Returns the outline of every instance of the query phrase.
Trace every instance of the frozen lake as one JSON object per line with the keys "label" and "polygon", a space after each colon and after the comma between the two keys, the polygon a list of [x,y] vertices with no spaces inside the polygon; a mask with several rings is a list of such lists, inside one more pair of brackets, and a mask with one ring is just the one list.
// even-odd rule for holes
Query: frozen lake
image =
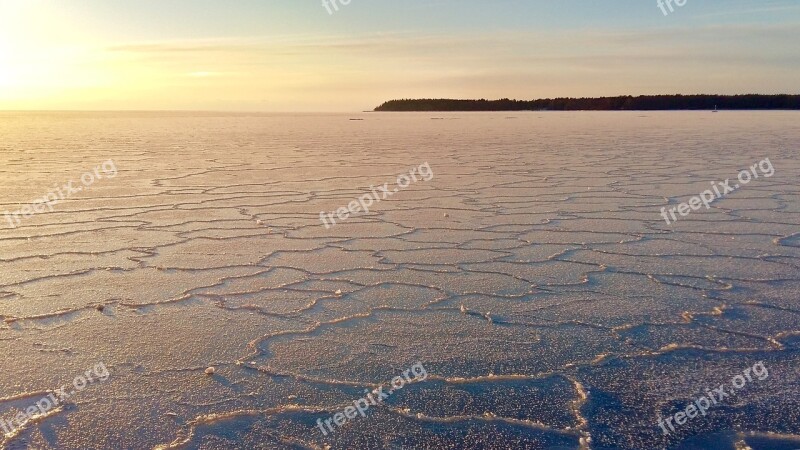
{"label": "frozen lake", "polygon": [[[311,114],[115,113],[0,113],[0,262],[0,435],[6,448],[64,449],[125,448],[510,449],[800,448],[800,112],[646,112],[516,113]],[[348,408],[416,365],[426,372],[355,417]],[[741,186],[683,215],[678,206],[728,180]],[[688,408],[722,384],[727,391],[700,414]],[[745,169],[754,177],[743,184],[737,176]]]}

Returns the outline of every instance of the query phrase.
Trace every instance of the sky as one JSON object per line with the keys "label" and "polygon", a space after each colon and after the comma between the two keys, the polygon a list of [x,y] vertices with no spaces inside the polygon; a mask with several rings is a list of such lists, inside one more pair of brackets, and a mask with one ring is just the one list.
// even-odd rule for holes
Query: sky
{"label": "sky", "polygon": [[0,0],[0,110],[195,110],[301,112],[354,111],[369,110],[387,100],[399,98],[532,98],[657,94],[800,93],[800,3],[796,0],[689,0],[665,14],[655,0],[354,0],[337,0],[293,0]]}

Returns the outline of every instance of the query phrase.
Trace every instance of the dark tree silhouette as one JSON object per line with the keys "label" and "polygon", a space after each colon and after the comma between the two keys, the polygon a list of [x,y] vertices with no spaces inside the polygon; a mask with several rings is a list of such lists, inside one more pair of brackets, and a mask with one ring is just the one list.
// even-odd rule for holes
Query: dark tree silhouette
{"label": "dark tree silhouette", "polygon": [[710,110],[716,107],[723,110],[774,110],[778,109],[793,110],[800,109],[800,95],[766,95],[748,94],[746,95],[682,95],[628,96],[592,98],[567,98],[539,99],[530,101],[505,99],[496,100],[414,99],[391,100],[377,107],[374,111],[392,111],[397,112],[412,111],[552,111],[603,110]]}

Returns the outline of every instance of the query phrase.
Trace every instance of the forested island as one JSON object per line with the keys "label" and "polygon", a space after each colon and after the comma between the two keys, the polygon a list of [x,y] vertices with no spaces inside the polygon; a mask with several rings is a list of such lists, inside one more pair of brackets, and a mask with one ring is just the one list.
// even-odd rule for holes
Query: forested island
{"label": "forested island", "polygon": [[529,100],[513,100],[505,98],[498,100],[414,99],[391,100],[377,107],[374,111],[391,112],[432,111],[575,111],[584,110],[607,111],[642,110],[712,110],[716,108],[723,110],[800,110],[800,95],[766,95],[748,94],[746,95],[673,95],[629,96],[589,98],[560,98]]}

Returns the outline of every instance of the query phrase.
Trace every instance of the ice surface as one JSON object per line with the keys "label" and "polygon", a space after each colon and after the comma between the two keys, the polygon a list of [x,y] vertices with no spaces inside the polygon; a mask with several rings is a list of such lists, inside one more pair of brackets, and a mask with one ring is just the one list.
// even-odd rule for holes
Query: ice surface
{"label": "ice surface", "polygon": [[[495,114],[404,114],[322,115],[146,113],[0,113],[0,212],[13,211],[112,158],[119,172],[11,229],[1,216],[0,245],[0,419],[7,420],[101,361],[111,375],[74,394],[66,403],[2,438],[3,447],[45,449],[156,448],[617,449],[706,448],[800,449],[800,114],[793,112],[514,113],[518,120],[495,120]],[[747,385],[733,399],[664,437],[657,422],[760,360],[769,368],[770,377]],[[418,362],[425,366],[429,378],[405,387],[367,413],[324,437],[316,425]],[[769,156],[775,171],[668,226],[659,208],[680,203]],[[435,174],[326,229],[319,212],[331,212],[426,162]]]}

